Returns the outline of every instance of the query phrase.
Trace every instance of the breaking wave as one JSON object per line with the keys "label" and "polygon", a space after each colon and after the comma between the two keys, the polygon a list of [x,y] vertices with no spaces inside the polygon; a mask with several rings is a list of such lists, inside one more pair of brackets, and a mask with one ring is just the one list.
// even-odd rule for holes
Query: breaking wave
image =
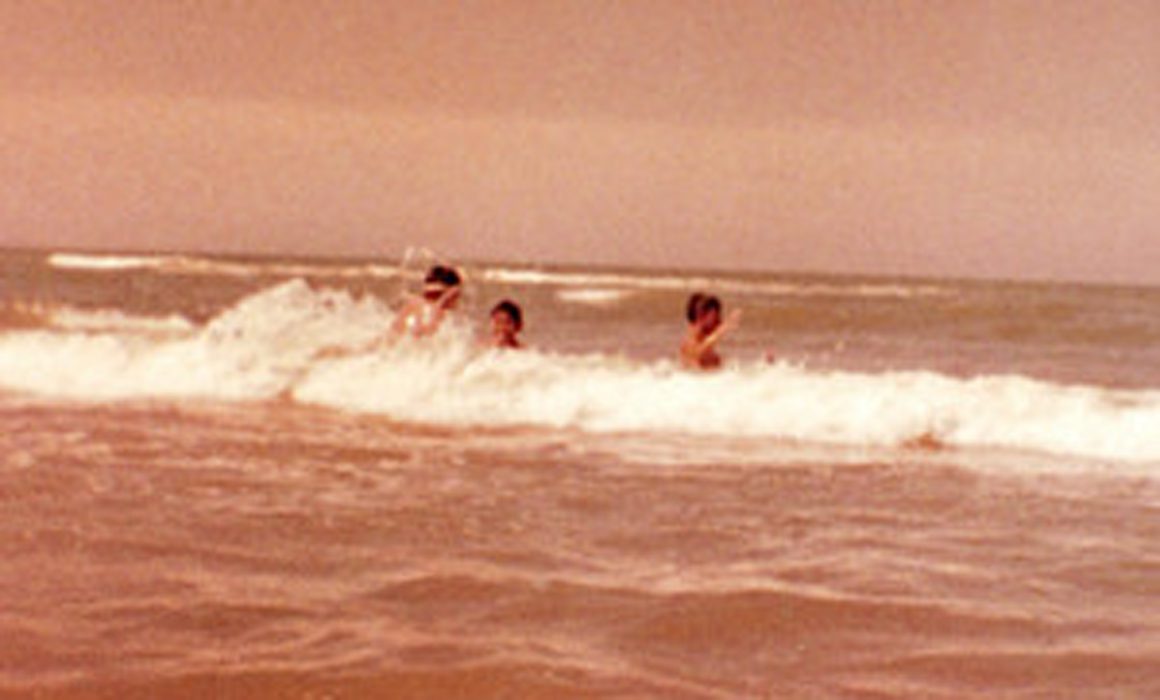
{"label": "breaking wave", "polygon": [[[711,374],[688,373],[665,361],[646,363],[603,354],[567,355],[533,351],[499,352],[482,348],[465,325],[450,325],[434,338],[387,342],[384,336],[393,312],[380,300],[312,286],[296,279],[251,295],[202,326],[167,319],[134,319],[112,311],[51,328],[16,329],[0,335],[0,386],[12,391],[85,401],[150,399],[283,400],[385,416],[400,421],[460,427],[491,426],[536,426],[598,432],[717,436],[873,447],[934,446],[1011,449],[1094,458],[1145,461],[1160,460],[1160,391],[1057,384],[1016,375],[956,378],[929,371],[866,373],[812,370],[787,364],[745,364]],[[161,326],[164,334],[139,332]]]}

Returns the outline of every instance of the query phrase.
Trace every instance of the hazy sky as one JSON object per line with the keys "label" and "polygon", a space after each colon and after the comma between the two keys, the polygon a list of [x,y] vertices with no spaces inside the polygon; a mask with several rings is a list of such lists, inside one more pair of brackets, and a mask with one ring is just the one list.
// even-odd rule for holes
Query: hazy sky
{"label": "hazy sky", "polygon": [[0,244],[132,250],[182,249],[398,256],[406,245],[426,245],[451,258],[1102,280],[1160,284],[1160,1],[837,1],[529,0],[438,2],[366,0],[5,0],[0,3]]}

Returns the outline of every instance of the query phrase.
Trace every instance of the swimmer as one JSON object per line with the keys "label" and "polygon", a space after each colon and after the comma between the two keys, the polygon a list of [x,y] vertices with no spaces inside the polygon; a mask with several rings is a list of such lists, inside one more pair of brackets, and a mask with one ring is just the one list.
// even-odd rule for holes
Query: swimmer
{"label": "swimmer", "polygon": [[686,309],[686,318],[688,322],[688,332],[680,347],[679,355],[681,364],[686,368],[706,370],[720,368],[721,358],[717,352],[715,346],[727,332],[738,325],[740,318],[740,310],[735,310],[725,321],[721,319],[722,305],[717,297],[700,293],[695,293],[689,298]]}
{"label": "swimmer", "polygon": [[518,349],[523,347],[518,337],[518,333],[522,330],[522,311],[518,304],[508,299],[504,299],[494,306],[490,314],[491,324],[491,340],[489,344],[493,347],[500,348]]}
{"label": "swimmer", "polygon": [[434,334],[440,327],[449,311],[453,311],[459,299],[461,291],[461,279],[459,273],[452,267],[438,265],[431,268],[425,279],[421,296],[413,298],[401,309],[392,324],[392,332],[395,336],[406,334],[416,337],[422,337]]}

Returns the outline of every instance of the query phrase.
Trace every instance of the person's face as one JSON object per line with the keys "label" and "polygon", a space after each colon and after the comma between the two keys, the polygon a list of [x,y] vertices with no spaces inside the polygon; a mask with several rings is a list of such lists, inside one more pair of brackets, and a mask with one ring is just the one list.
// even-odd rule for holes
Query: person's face
{"label": "person's face", "polygon": [[518,329],[517,325],[513,318],[507,313],[503,311],[495,311],[491,317],[491,321],[493,336],[497,338],[505,338],[514,336]]}

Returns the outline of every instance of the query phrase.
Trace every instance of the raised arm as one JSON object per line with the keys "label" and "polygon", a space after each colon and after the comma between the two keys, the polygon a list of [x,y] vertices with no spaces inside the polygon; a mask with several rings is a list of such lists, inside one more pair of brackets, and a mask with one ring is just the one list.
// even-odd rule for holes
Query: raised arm
{"label": "raised arm", "polygon": [[728,316],[714,331],[699,341],[693,341],[691,345],[691,350],[695,351],[698,356],[713,348],[718,341],[728,332],[739,325],[742,314],[741,309],[735,309]]}

